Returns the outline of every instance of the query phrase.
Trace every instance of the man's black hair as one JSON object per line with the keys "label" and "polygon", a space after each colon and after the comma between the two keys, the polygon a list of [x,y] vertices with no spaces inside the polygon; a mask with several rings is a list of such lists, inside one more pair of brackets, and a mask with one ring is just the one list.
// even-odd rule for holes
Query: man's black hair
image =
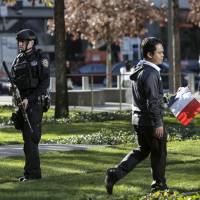
{"label": "man's black hair", "polygon": [[153,54],[156,49],[156,45],[158,44],[162,44],[162,41],[160,39],[153,37],[147,37],[143,39],[141,43],[141,53],[143,58],[147,58],[147,54],[149,53]]}
{"label": "man's black hair", "polygon": [[126,69],[126,71],[130,71],[130,70],[132,66],[132,64],[130,60],[125,60],[124,62]]}

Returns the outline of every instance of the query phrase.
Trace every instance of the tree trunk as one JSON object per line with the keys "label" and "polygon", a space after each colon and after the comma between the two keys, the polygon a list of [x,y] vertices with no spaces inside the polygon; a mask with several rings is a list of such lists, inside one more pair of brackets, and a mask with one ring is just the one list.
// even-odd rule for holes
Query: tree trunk
{"label": "tree trunk", "polygon": [[65,34],[64,13],[64,0],[58,0],[60,1],[55,1],[54,13],[55,23],[55,52],[56,82],[56,89],[55,110],[55,118],[60,118],[67,117],[68,115],[68,100],[67,81],[66,76],[65,55]]}
{"label": "tree trunk", "polygon": [[180,40],[179,25],[178,21],[179,17],[178,15],[179,9],[179,5],[178,0],[168,0],[168,45],[168,55],[170,66],[169,82],[169,86],[170,92],[175,93],[177,90],[181,85],[181,74],[180,55]]}
{"label": "tree trunk", "polygon": [[108,38],[107,43],[107,51],[106,66],[106,86],[107,88],[111,88],[112,86],[112,69],[111,54],[111,46],[112,42],[111,38]]}

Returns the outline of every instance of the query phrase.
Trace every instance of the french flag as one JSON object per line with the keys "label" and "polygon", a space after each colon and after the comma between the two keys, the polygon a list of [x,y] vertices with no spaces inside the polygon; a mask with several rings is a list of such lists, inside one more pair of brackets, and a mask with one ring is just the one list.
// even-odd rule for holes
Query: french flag
{"label": "french flag", "polygon": [[169,107],[171,111],[175,116],[183,125],[187,126],[195,116],[197,114],[200,112],[200,103],[195,99],[191,93],[190,89],[187,87],[181,87],[176,94],[176,95],[171,97],[169,101],[168,106]]}

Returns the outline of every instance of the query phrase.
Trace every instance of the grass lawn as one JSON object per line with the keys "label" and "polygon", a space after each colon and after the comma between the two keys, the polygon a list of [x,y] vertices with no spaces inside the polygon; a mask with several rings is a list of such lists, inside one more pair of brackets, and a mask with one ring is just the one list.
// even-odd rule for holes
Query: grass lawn
{"label": "grass lawn", "polygon": [[[132,172],[118,183],[114,189],[114,196],[107,196],[104,187],[105,170],[110,167],[118,163],[125,154],[132,149],[133,145],[129,144],[130,145],[121,145],[109,147],[101,147],[87,151],[65,152],[52,152],[41,154],[41,164],[43,175],[43,179],[26,183],[21,183],[17,182],[17,177],[21,176],[24,162],[24,158],[20,157],[0,158],[0,200],[51,200],[108,200],[115,200],[137,199],[149,192],[149,186],[151,182],[150,163],[148,159],[142,163]],[[187,141],[174,141],[168,143],[168,161],[166,173],[168,184],[172,189],[181,192],[200,190],[200,147],[200,140],[193,141],[189,140]]]}
{"label": "grass lawn", "polygon": [[[149,187],[151,183],[150,163],[149,159],[140,164],[136,169],[118,183],[114,189],[114,195],[108,196],[105,191],[104,184],[105,172],[108,167],[111,167],[120,162],[123,157],[133,148],[134,144],[125,144],[107,147],[101,147],[86,151],[60,152],[50,152],[41,154],[41,163],[43,179],[36,181],[31,181],[27,183],[19,183],[16,178],[22,175],[24,163],[24,157],[18,157],[0,158],[0,200],[90,200],[128,200],[137,199],[149,192]],[[181,192],[200,191],[200,140],[186,140],[184,141],[174,141],[168,143],[168,159],[166,173],[168,184],[173,190]],[[123,128],[130,130],[132,128],[130,121],[122,120],[112,120],[114,121],[96,122],[86,122],[66,124],[44,123],[42,130],[43,134],[41,143],[54,139],[60,136],[70,137],[70,136],[96,133],[102,129]],[[0,128],[0,144],[12,144],[23,143],[21,133],[10,126],[9,128]],[[173,116],[168,115],[164,118],[168,125],[180,124]],[[11,111],[6,109],[1,112],[1,117],[9,118]],[[199,124],[199,115],[193,121],[191,126],[196,126],[197,131]],[[49,117],[53,115],[53,111],[51,110],[45,115]]]}

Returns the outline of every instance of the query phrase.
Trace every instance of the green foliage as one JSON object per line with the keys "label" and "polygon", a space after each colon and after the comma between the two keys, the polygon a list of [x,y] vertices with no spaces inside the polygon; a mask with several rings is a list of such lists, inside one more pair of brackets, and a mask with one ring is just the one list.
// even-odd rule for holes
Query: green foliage
{"label": "green foliage", "polygon": [[46,142],[49,143],[53,143],[72,144],[86,144],[105,145],[112,145],[130,143],[134,141],[132,132],[131,131],[124,128],[119,129],[110,129],[102,128],[101,130],[95,133],[91,134],[81,135],[68,137],[60,136],[55,139]]}
{"label": "green foliage", "polygon": [[[135,134],[129,126],[123,128],[118,127],[118,128],[109,127],[105,128],[101,128],[99,131],[88,134],[81,134],[70,136],[59,136],[49,140],[44,141],[47,143],[52,143],[73,144],[94,144],[99,145],[97,144],[106,145],[114,145],[121,144],[130,143],[134,142],[134,136]],[[193,140],[197,140],[200,139],[200,135],[195,135],[192,130],[188,129],[185,131],[183,128],[179,127],[169,127],[167,128],[168,134],[168,141],[174,141],[178,140],[179,141],[189,139]]]}
{"label": "green foliage", "polygon": [[51,122],[60,123],[69,123],[86,122],[100,122],[114,120],[130,120],[131,118],[131,111],[124,111],[106,112],[89,112],[73,111],[75,112],[70,112],[69,118],[55,119],[52,117],[46,117],[44,118],[44,122],[51,123]]}
{"label": "green foliage", "polygon": [[[54,119],[54,116],[53,109],[51,109],[46,113],[44,113],[43,122],[44,123],[58,123],[56,124],[69,123],[88,122],[100,122],[114,120],[129,120],[130,122],[131,116],[131,111],[125,111],[105,112],[92,112],[76,111],[70,112],[70,113],[68,118]],[[0,119],[0,125],[2,126],[7,125],[11,125],[10,118],[12,112],[14,112],[14,107],[10,106],[0,106],[0,110],[1,114]]]}
{"label": "green foliage", "polygon": [[195,140],[196,139],[200,139],[200,131],[199,133],[200,127],[198,126],[194,126],[190,125],[187,127],[181,126],[183,125],[166,124],[166,128],[168,135],[168,140],[180,140],[191,139]]}
{"label": "green foliage", "polygon": [[12,122],[10,121],[10,117],[6,117],[2,116],[1,118],[0,116],[0,126],[1,126],[4,127],[2,126],[12,125]]}
{"label": "green foliage", "polygon": [[144,196],[139,200],[199,200],[200,198],[200,192],[192,192],[184,193],[182,194],[176,191],[170,191],[166,192],[158,191],[157,192],[148,194]]}
{"label": "green foliage", "polygon": [[9,112],[14,111],[15,107],[11,105],[2,105],[0,106],[0,110],[1,114],[3,112]]}

